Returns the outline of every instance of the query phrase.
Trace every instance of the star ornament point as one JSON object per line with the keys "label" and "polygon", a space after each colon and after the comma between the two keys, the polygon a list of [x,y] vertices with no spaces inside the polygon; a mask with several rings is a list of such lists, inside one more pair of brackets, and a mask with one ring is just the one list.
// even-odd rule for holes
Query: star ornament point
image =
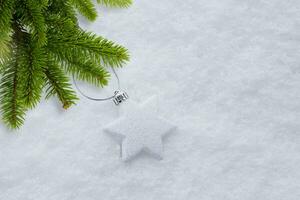
{"label": "star ornament point", "polygon": [[169,121],[158,116],[156,110],[151,105],[156,99],[152,99],[143,104],[138,104],[132,101],[128,101],[121,104],[121,117],[112,123],[107,126],[104,131],[110,134],[120,136],[121,138],[121,156],[123,161],[127,161],[131,160],[143,152],[146,153],[159,160],[163,158],[163,137],[174,130],[176,126],[169,122]]}

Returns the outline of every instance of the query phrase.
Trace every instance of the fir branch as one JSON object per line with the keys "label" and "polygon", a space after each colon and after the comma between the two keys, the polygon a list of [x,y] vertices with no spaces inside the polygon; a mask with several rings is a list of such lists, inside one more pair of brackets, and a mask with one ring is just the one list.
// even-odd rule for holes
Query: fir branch
{"label": "fir branch", "polygon": [[9,49],[8,45],[10,41],[11,37],[11,22],[13,13],[14,3],[15,0],[0,0],[0,57],[3,57],[8,55]]}
{"label": "fir branch", "polygon": [[21,96],[22,92],[20,80],[21,75],[20,72],[20,64],[21,66],[20,60],[22,57],[22,49],[18,48],[20,43],[23,41],[22,32],[18,25],[14,23],[14,30],[15,32],[13,36],[15,41],[14,46],[17,47],[12,56],[9,60],[4,63],[4,70],[0,85],[1,110],[4,123],[5,123],[11,128],[19,128],[23,123],[25,115],[26,108],[24,107],[23,100]]}
{"label": "fir branch", "polygon": [[26,41],[21,44],[24,51],[23,55],[20,60],[23,64],[20,68],[20,72],[22,75],[21,79],[22,83],[22,91],[24,103],[26,107],[31,108],[35,107],[38,102],[40,101],[42,90],[44,83],[44,75],[42,67],[46,66],[46,56],[44,48],[38,46],[36,41],[32,38],[31,38],[29,34],[26,34]]}
{"label": "fir branch", "polygon": [[48,98],[52,96],[57,96],[60,101],[65,109],[69,108],[71,105],[75,104],[75,101],[78,100],[75,93],[72,89],[71,85],[68,78],[60,68],[58,64],[53,62],[49,61],[48,66],[44,68],[46,87],[47,87],[46,92],[47,96],[45,97]]}
{"label": "fir branch", "polygon": [[[78,79],[88,82],[101,87],[108,83],[109,74],[104,67],[120,67],[129,60],[128,51],[122,46],[89,32],[84,31],[79,27],[75,9],[90,20],[94,20],[97,15],[95,7],[91,0],[0,0],[0,72],[1,76],[0,85],[0,101],[3,120],[10,128],[19,128],[23,123],[26,111],[30,108],[35,107],[40,100],[44,86],[46,86],[47,98],[54,95],[62,102],[64,109],[76,103],[77,98],[71,86],[67,74],[71,75]],[[108,6],[119,7],[126,7],[131,4],[131,0],[98,0],[98,3]]]}
{"label": "fir branch", "polygon": [[102,87],[106,85],[107,85],[110,75],[103,67],[98,64],[95,63],[87,58],[83,59],[82,58],[71,55],[67,55],[55,54],[51,52],[47,52],[49,56],[63,67],[67,73],[75,77],[75,78],[80,80],[85,81],[96,86],[100,86]]}
{"label": "fir branch", "polygon": [[88,19],[92,21],[94,21],[95,20],[97,16],[97,12],[95,8],[93,2],[92,4],[91,0],[71,0],[71,2],[80,13]]}
{"label": "fir branch", "polygon": [[61,17],[61,18],[70,19],[73,23],[77,24],[78,22],[74,8],[75,7],[71,4],[70,0],[49,0],[49,3],[48,8],[45,13],[47,14],[46,20],[48,19],[49,15],[53,15],[54,14]]}
{"label": "fir branch", "polygon": [[132,0],[97,0],[98,3],[103,4],[106,6],[115,7],[125,8],[129,7],[132,3]]}
{"label": "fir branch", "polygon": [[25,21],[30,23],[28,24],[33,31],[34,38],[35,37],[37,40],[39,45],[41,46],[45,45],[47,41],[46,32],[46,28],[45,19],[43,14],[43,10],[45,9],[46,4],[40,0],[40,3],[38,3],[34,0],[26,0],[25,5],[25,7],[27,11],[25,17],[29,18]]}
{"label": "fir branch", "polygon": [[7,65],[6,69],[1,80],[0,86],[1,108],[4,123],[5,123],[11,128],[18,128],[23,124],[24,120],[25,112],[26,110],[23,104],[21,96],[21,91],[19,86],[19,82],[20,74],[18,68],[18,61],[19,60],[15,59],[10,61]]}
{"label": "fir branch", "polygon": [[94,63],[88,60],[83,60],[75,58],[71,58],[73,59],[68,59],[64,66],[65,66],[66,71],[71,74],[76,78],[87,82],[94,85],[103,87],[103,86],[107,85],[108,81],[108,79],[110,76],[108,72],[102,67],[98,66]]}
{"label": "fir branch", "polygon": [[[78,24],[71,19],[67,17],[63,17],[57,14],[54,14],[50,13],[47,15],[46,22],[48,24],[48,28],[50,29],[47,34],[59,34],[71,32],[77,32],[79,28]],[[55,31],[52,30],[56,29],[55,30]]]}
{"label": "fir branch", "polygon": [[127,50],[123,46],[117,45],[111,41],[98,36],[92,33],[81,31],[77,32],[73,33],[53,34],[55,33],[49,34],[49,38],[52,42],[48,44],[47,48],[51,51],[57,54],[64,56],[70,55],[74,55],[81,58],[90,58],[104,66],[119,67],[126,63],[129,59],[129,55]]}

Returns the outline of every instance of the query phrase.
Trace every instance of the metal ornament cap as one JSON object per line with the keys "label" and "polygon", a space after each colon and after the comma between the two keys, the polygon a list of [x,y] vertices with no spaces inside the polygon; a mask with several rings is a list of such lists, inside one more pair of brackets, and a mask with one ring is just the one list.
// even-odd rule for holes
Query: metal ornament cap
{"label": "metal ornament cap", "polygon": [[114,105],[118,105],[123,102],[127,100],[129,97],[127,93],[123,91],[118,90],[117,92],[116,90],[114,95],[113,102],[116,104]]}

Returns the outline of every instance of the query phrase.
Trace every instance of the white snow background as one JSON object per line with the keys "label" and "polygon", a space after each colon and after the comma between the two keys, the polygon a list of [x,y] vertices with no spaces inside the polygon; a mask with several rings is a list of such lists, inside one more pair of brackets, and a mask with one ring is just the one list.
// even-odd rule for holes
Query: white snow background
{"label": "white snow background", "polygon": [[[96,22],[90,24],[85,20],[81,20],[82,27],[124,45],[130,50],[131,60],[126,67],[118,71],[123,87],[134,101],[142,102],[152,95],[160,95],[158,107],[161,115],[178,125],[179,129],[164,140],[164,160],[158,161],[144,154],[128,164],[120,160],[120,148],[117,142],[103,132],[103,127],[118,117],[118,109],[110,102],[94,102],[81,98],[77,105],[67,111],[63,110],[55,99],[44,101],[34,110],[29,112],[24,126],[18,131],[12,132],[6,129],[2,123],[0,130],[0,200],[201,200],[300,200],[300,194],[300,0],[162,0],[156,1],[136,0],[129,9],[111,9],[98,7],[99,16]],[[86,84],[81,84],[82,89],[92,96],[102,96],[109,95],[115,85],[115,80],[112,76],[111,85],[103,90],[98,90]]]}

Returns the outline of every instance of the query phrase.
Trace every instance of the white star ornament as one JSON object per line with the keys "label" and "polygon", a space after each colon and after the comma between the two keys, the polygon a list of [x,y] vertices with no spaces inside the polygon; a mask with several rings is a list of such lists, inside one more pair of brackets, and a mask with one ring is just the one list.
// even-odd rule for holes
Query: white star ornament
{"label": "white star ornament", "polygon": [[175,129],[176,127],[167,120],[157,116],[157,109],[153,106],[153,102],[157,101],[156,97],[150,99],[144,103],[140,105],[132,101],[128,100],[120,105],[121,113],[121,117],[112,123],[107,126],[104,131],[110,134],[119,136],[122,138],[121,145],[121,156],[123,161],[128,161],[134,158],[142,152],[152,155],[155,159],[162,159],[163,149],[162,138],[169,133]]}

